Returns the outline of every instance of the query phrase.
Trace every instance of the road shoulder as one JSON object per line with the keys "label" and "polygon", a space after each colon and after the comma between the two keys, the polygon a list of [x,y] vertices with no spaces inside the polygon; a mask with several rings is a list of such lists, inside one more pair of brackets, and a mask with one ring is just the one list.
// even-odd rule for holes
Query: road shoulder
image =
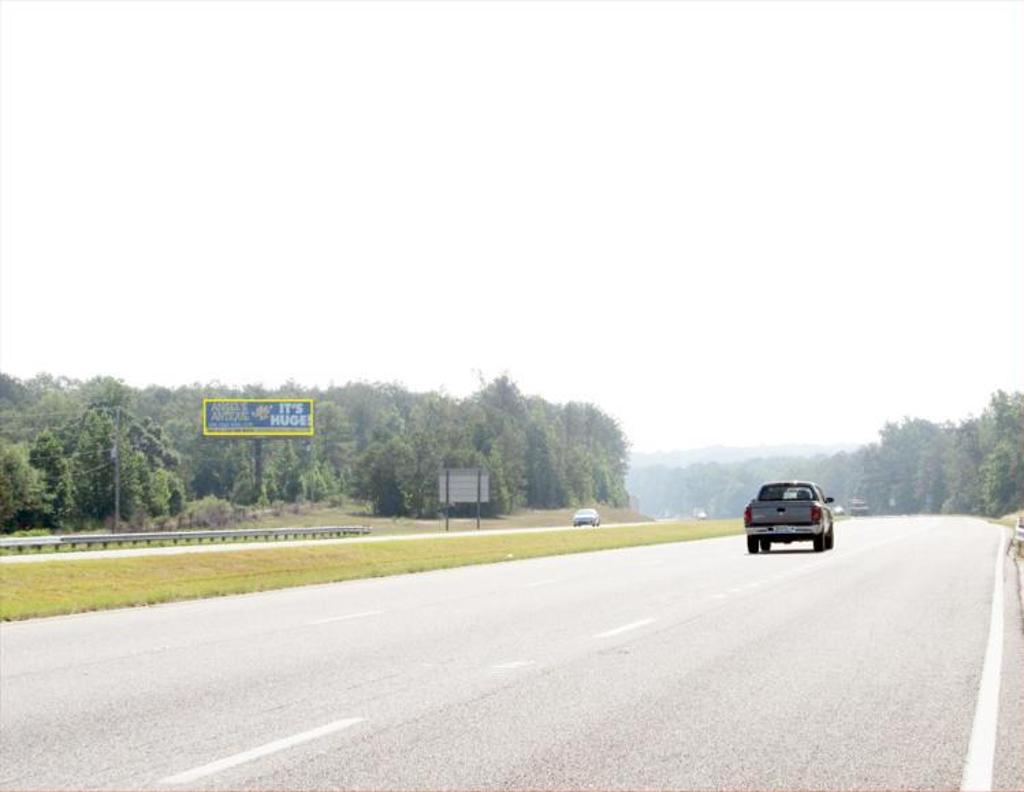
{"label": "road shoulder", "polygon": [[[1021,671],[1024,667],[1024,560],[1018,556],[1015,546],[1011,544],[1004,561],[1003,571],[1011,594],[1005,597],[1004,609],[1004,646],[999,718],[997,730],[997,747],[993,773],[993,790],[1024,789],[1024,753],[1019,749],[1024,743],[1024,675]],[[1017,596],[1012,595],[1015,588]]]}

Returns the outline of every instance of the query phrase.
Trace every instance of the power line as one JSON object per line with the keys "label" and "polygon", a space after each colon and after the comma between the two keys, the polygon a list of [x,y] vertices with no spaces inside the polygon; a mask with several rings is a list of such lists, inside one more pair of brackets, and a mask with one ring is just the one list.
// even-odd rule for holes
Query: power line
{"label": "power line", "polygon": [[77,404],[66,409],[36,410],[32,408],[25,408],[24,414],[19,411],[24,408],[12,407],[0,408],[0,420],[19,422],[51,416],[63,417],[73,419],[80,419],[91,412],[97,412],[112,414],[117,410],[122,408],[117,405],[92,404],[86,405]]}
{"label": "power line", "polygon": [[77,458],[83,456],[91,456],[100,455],[108,453],[108,449],[105,447],[88,450],[77,450],[70,452],[57,451],[52,454],[44,454],[40,453],[34,449],[30,449],[30,456],[46,459],[59,459],[57,458],[70,459]]}
{"label": "power line", "polygon": [[0,409],[5,413],[16,413],[23,410],[26,416],[52,415],[66,415],[70,412],[80,415],[84,412],[91,410],[112,410],[115,408],[104,405],[88,405],[76,404],[66,407],[54,408],[47,410],[38,410],[33,407],[19,407],[11,405],[0,405]]}
{"label": "power line", "polygon": [[77,471],[77,473],[81,475],[85,475],[99,470],[108,467],[113,464],[112,460],[92,468],[82,471]]}

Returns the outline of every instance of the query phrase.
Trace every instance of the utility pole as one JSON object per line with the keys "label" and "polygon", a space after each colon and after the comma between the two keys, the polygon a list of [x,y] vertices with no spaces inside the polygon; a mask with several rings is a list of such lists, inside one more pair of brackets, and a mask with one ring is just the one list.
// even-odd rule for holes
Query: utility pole
{"label": "utility pole", "polygon": [[115,407],[115,421],[114,442],[111,450],[111,454],[114,464],[114,532],[119,531],[120,517],[120,461],[119,446],[120,424],[120,407]]}

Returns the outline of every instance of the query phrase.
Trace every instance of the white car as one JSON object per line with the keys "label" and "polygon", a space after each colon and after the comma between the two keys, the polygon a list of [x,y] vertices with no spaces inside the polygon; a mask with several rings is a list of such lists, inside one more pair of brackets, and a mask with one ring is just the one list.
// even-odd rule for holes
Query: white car
{"label": "white car", "polygon": [[580,509],[573,515],[573,526],[577,527],[585,525],[589,525],[595,527],[599,527],[600,523],[600,517],[598,513],[595,509]]}

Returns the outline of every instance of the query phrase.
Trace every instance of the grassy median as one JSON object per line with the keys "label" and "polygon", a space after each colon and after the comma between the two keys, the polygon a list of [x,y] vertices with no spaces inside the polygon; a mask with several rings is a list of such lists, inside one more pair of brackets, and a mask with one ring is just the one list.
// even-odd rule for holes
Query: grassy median
{"label": "grassy median", "polygon": [[693,540],[742,533],[742,523],[736,519],[695,522],[676,522],[603,529],[402,541],[320,545],[253,551],[214,552],[128,558],[71,560],[0,565],[0,619],[9,620],[217,596],[496,562],[525,558]]}

